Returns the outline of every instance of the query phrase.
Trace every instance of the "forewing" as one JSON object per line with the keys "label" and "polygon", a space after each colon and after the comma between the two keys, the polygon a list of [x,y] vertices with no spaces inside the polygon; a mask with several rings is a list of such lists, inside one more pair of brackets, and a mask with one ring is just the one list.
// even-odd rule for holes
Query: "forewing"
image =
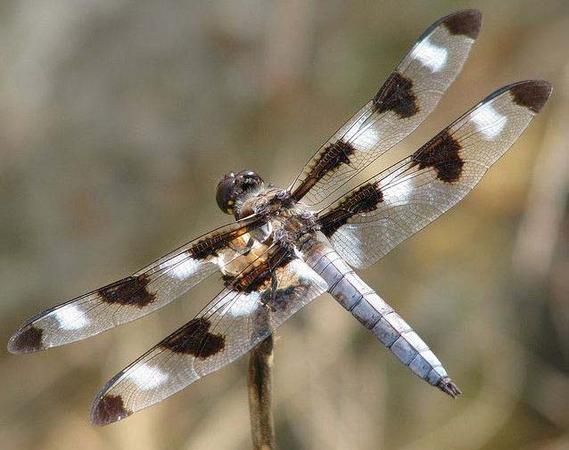
{"label": "forewing", "polygon": [[139,318],[162,307],[183,294],[216,270],[220,264],[228,262],[231,257],[240,258],[240,250],[245,248],[250,231],[264,224],[257,217],[222,227],[183,246],[130,276],[47,310],[26,322],[11,338],[8,345],[8,350],[13,353],[23,353],[36,351],[73,342],[100,333],[113,327]]}
{"label": "forewing", "polygon": [[544,81],[526,81],[504,87],[492,94],[432,139],[413,154],[365,183],[342,199],[319,218],[323,233],[328,237],[336,249],[349,264],[357,268],[364,268],[374,263],[401,242],[420,230],[456,204],[476,185],[492,164],[496,162],[515,141],[546,102],[551,92],[551,85]]}
{"label": "forewing", "polygon": [[230,284],[195,318],[179,329],[109,381],[96,398],[92,410],[92,422],[104,425],[124,418],[139,410],[156,403],[177,392],[202,377],[226,365],[246,353],[268,336],[289,317],[316,297],[327,290],[327,284],[308,265],[299,259],[288,259],[277,257],[259,265]]}
{"label": "forewing", "polygon": [[362,109],[330,138],[311,159],[291,187],[292,196],[297,200],[303,199],[306,204],[313,206],[326,199],[380,156],[411,133],[435,107],[449,86],[459,73],[479,32],[481,21],[480,11],[475,10],[464,10],[440,19],[424,33],[377,93]]}

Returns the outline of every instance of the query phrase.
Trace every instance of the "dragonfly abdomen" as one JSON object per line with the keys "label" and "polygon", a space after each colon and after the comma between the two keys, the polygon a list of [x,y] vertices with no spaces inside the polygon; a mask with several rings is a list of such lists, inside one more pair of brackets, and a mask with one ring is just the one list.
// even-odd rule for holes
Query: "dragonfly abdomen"
{"label": "dragonfly abdomen", "polygon": [[319,241],[311,247],[305,261],[326,281],[329,287],[328,292],[363,325],[368,329],[405,365],[415,374],[430,384],[439,388],[454,398],[462,392],[450,378],[441,363],[427,345],[401,316],[369,287],[342,259],[331,247]]}

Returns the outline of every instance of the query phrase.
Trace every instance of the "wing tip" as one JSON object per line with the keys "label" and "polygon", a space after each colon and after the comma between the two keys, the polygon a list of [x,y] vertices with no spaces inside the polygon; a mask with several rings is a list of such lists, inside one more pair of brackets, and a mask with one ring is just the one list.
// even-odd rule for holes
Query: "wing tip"
{"label": "wing tip", "polygon": [[126,409],[122,397],[119,395],[114,395],[104,394],[97,397],[92,406],[91,411],[91,423],[98,426],[105,426],[124,419],[134,413]]}
{"label": "wing tip", "polygon": [[553,88],[550,82],[543,80],[529,80],[511,85],[510,92],[514,101],[517,105],[525,107],[535,113],[539,113],[546,103],[551,95]]}
{"label": "wing tip", "polygon": [[457,385],[450,377],[443,377],[439,382],[437,386],[439,389],[454,399],[461,395],[462,393],[461,389]]}
{"label": "wing tip", "polygon": [[454,35],[464,35],[474,40],[478,38],[482,23],[482,14],[480,10],[476,9],[464,9],[451,14],[441,19],[441,23],[444,24],[449,32]]}
{"label": "wing tip", "polygon": [[33,325],[25,325],[12,335],[7,345],[7,350],[13,354],[30,353],[40,351],[46,348],[42,343],[43,330]]}

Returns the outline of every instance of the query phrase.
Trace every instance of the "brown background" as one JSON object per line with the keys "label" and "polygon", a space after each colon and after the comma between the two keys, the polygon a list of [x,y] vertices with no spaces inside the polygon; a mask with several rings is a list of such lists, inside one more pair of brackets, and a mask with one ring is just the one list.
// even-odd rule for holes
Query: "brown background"
{"label": "brown background", "polygon": [[[275,413],[280,449],[569,449],[569,236],[567,119],[569,115],[569,3],[565,0],[464,2],[296,0],[292,1],[230,0],[212,2],[100,0],[1,1],[0,5],[0,342],[5,342],[20,322],[42,309],[128,274],[179,244],[227,220],[216,208],[213,191],[218,178],[230,169],[252,168],[276,184],[286,185],[321,142],[371,96],[419,34],[437,18],[462,7],[479,7],[484,13],[483,31],[463,72],[430,120],[398,149],[407,154],[468,107],[499,86],[519,79],[546,78],[555,85],[554,98],[510,152],[461,205],[362,275],[426,338],[465,393],[455,402],[415,378],[331,298],[323,296],[292,319],[278,333],[275,363]],[[101,385],[135,357],[193,316],[220,287],[213,279],[160,313],[90,340],[40,354],[16,356],[0,352],[0,446],[4,449],[250,449],[244,359],[213,375],[163,403],[109,428],[94,428],[88,422],[89,403]]]}

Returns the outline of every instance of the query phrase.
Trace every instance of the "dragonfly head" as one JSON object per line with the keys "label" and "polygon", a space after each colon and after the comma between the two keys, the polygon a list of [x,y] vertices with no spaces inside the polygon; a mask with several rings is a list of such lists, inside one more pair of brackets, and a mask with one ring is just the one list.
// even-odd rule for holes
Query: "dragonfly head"
{"label": "dragonfly head", "polygon": [[219,182],[217,186],[216,199],[219,207],[225,214],[233,214],[236,206],[242,203],[246,195],[259,190],[264,186],[264,182],[260,176],[253,171],[249,170],[244,170],[236,173],[232,172],[225,175]]}

